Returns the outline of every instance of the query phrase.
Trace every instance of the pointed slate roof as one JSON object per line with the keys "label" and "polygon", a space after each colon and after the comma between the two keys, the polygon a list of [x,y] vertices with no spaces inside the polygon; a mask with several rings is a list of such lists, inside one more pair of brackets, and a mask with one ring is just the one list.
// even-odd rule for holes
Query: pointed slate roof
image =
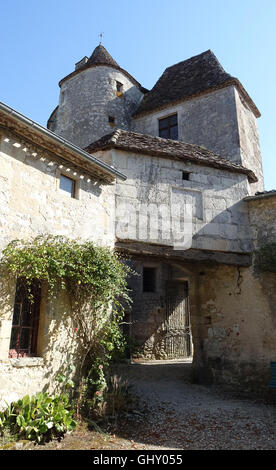
{"label": "pointed slate roof", "polygon": [[119,67],[118,63],[114,60],[107,50],[100,44],[94,50],[92,54],[88,60],[86,64],[93,65],[108,65],[116,67]]}
{"label": "pointed slate roof", "polygon": [[250,106],[257,117],[261,114],[237,78],[233,77],[225,71],[214,54],[211,50],[207,51],[181,62],[167,68],[152,89],[144,97],[134,116],[137,117],[141,115],[167,106],[171,104],[197,96],[212,90],[218,89],[232,84],[236,85]]}
{"label": "pointed slate roof", "polygon": [[84,151],[91,153],[101,150],[107,150],[112,148],[145,154],[152,156],[162,157],[188,161],[198,164],[204,165],[233,172],[246,174],[250,182],[256,182],[258,180],[254,172],[240,165],[230,161],[211,151],[197,145],[169,139],[117,129],[111,133],[104,136],[98,140],[90,144]]}
{"label": "pointed slate roof", "polygon": [[100,43],[94,50],[87,62],[82,65],[76,70],[65,77],[59,82],[59,86],[61,86],[63,82],[77,74],[82,72],[82,71],[91,67],[102,66],[106,66],[114,68],[120,71],[129,78],[129,80],[133,82],[144,94],[149,91],[143,87],[139,82],[126,71],[119,66],[119,65],[113,58],[105,48]]}

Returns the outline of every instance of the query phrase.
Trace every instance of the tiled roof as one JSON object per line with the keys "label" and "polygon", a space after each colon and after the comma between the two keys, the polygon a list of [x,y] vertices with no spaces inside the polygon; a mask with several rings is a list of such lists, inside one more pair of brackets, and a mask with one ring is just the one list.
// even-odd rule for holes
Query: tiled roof
{"label": "tiled roof", "polygon": [[243,199],[250,201],[251,200],[256,200],[266,198],[276,197],[276,190],[268,190],[270,191],[256,192],[255,195],[249,196]]}
{"label": "tiled roof", "polygon": [[[22,137],[25,141],[38,146],[42,149],[44,149],[52,154],[57,156],[74,167],[81,167],[90,173],[95,175],[101,179],[111,182],[117,177],[122,180],[127,179],[125,175],[101,160],[96,158],[83,150],[79,147],[28,118],[0,101],[0,124],[5,130],[17,135],[19,139]],[[26,147],[28,148],[28,143],[26,143]]]}
{"label": "tiled roof", "polygon": [[238,79],[233,77],[225,71],[212,51],[208,50],[207,51],[167,68],[152,89],[152,90],[146,93],[139,107],[135,113],[134,117],[165,107],[171,104],[203,94],[209,91],[225,87],[231,85],[236,85],[237,87],[251,107],[256,116],[260,116],[260,112],[241,84]]}
{"label": "tiled roof", "polygon": [[59,82],[59,87],[66,80],[72,77],[86,69],[93,67],[100,66],[106,66],[114,68],[120,71],[128,77],[132,83],[133,83],[144,93],[149,92],[138,82],[128,72],[121,68],[118,64],[112,57],[106,49],[102,45],[98,45],[94,50],[88,61],[71,73],[65,77]]}
{"label": "tiled roof", "polygon": [[110,65],[115,67],[119,67],[118,63],[116,62],[104,47],[100,44],[100,45],[96,47],[87,62],[86,65]]}
{"label": "tiled roof", "polygon": [[254,182],[258,181],[256,175],[250,170],[240,165],[227,160],[212,152],[202,147],[196,145],[168,139],[117,129],[113,132],[90,144],[85,150],[89,153],[112,148],[146,154],[153,156],[172,158],[180,160],[184,160],[229,171],[247,174],[250,182]]}

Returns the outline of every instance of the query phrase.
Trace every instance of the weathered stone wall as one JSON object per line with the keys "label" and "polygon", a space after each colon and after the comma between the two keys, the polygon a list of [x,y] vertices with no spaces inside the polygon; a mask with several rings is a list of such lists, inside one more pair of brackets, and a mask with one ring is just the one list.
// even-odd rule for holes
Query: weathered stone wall
{"label": "weathered stone wall", "polygon": [[202,146],[219,154],[224,157],[236,162],[240,162],[239,136],[237,118],[235,98],[235,88],[231,86],[188,101],[184,101],[173,106],[169,106],[165,109],[148,114],[133,120],[132,125],[132,131],[158,136],[159,135],[158,120],[171,114],[177,113],[178,117],[178,139],[185,142]]}
{"label": "weathered stone wall", "polygon": [[251,234],[255,249],[258,249],[262,246],[271,243],[276,243],[276,193],[268,193],[263,196],[257,196],[247,199],[247,203],[249,208],[249,221],[251,230]]}
{"label": "weathered stone wall", "polygon": [[264,179],[263,174],[261,153],[258,133],[257,120],[251,110],[235,88],[235,96],[237,113],[240,147],[241,163],[244,167],[254,170],[259,182],[250,184],[252,194],[254,195],[256,191],[264,191]]}
{"label": "weathered stone wall", "polygon": [[80,362],[80,357],[78,350],[77,342],[70,318],[70,306],[69,301],[65,293],[61,292],[57,293],[54,303],[47,299],[47,292],[44,290],[42,294],[42,299],[40,311],[39,329],[38,336],[38,357],[22,358],[7,358],[8,354],[12,322],[13,300],[12,294],[11,299],[10,312],[4,317],[2,311],[0,322],[0,407],[5,406],[5,402],[13,401],[27,394],[32,395],[40,391],[52,393],[58,393],[60,389],[60,383],[56,380],[59,373],[65,375],[66,379],[78,379],[77,373]]}
{"label": "weathered stone wall", "polygon": [[200,314],[197,318],[196,333],[194,333],[195,351],[194,371],[196,380],[204,382],[228,384],[236,388],[240,388],[246,391],[260,392],[267,391],[270,377],[270,361],[276,361],[276,341],[275,337],[276,317],[275,305],[276,297],[275,274],[269,274],[262,278],[255,274],[253,268],[236,268],[228,266],[219,266],[217,267],[206,267],[198,277],[199,281],[198,298]]}
{"label": "weathered stone wall", "polygon": [[[94,141],[118,128],[130,130],[131,117],[142,98],[143,94],[122,72],[107,66],[99,66],[86,69],[63,82],[61,86],[59,104],[58,110],[53,117],[53,121],[50,125],[50,129],[60,135],[79,146],[84,148]],[[123,86],[123,94],[119,97],[116,93],[116,81],[120,82]],[[110,115],[115,118],[115,124],[110,124],[108,119]]]}
{"label": "weathered stone wall", "polygon": [[[228,266],[206,267],[198,278],[198,299],[201,307],[196,329],[197,335],[195,341],[198,345],[194,363],[195,375],[198,380],[204,379],[220,383],[226,383],[236,387],[255,392],[269,392],[268,386],[270,378],[270,361],[276,361],[276,274],[268,272],[260,272],[255,266],[253,257],[253,265],[249,268],[236,268]],[[249,222],[254,250],[266,244],[276,242],[276,197],[272,194],[268,196],[261,196],[246,199],[249,209]]]}
{"label": "weathered stone wall", "polygon": [[[247,204],[242,199],[249,194],[249,186],[246,176],[200,165],[177,161],[171,159],[154,157],[115,150],[107,152],[99,152],[95,154],[98,158],[102,158],[128,176],[126,181],[116,183],[116,237],[124,239],[129,239],[169,245],[182,244],[185,214],[183,210],[186,203],[192,207],[191,221],[193,237],[192,248],[211,250],[240,252],[251,251],[251,246],[248,222]],[[190,172],[190,181],[182,180],[182,171]]]}
{"label": "weathered stone wall", "polygon": [[[42,234],[62,235],[83,240],[93,240],[96,244],[114,246],[114,214],[115,210],[114,193],[114,185],[101,184],[91,175],[74,168],[74,175],[69,163],[67,167],[60,168],[58,157],[26,143],[26,147],[9,133],[3,133],[0,142],[0,179],[1,183],[0,198],[1,211],[0,220],[0,251],[13,239],[26,239]],[[44,294],[41,309],[38,343],[39,358],[8,359],[14,299],[15,285],[10,285],[5,293],[2,289],[0,309],[0,403],[2,399],[12,400],[27,393],[31,394],[48,388],[52,392],[56,384],[54,380],[55,375],[70,364],[71,359],[70,355],[76,354],[76,344],[70,328],[70,306],[64,294],[59,293],[54,303],[46,302]],[[77,187],[77,198],[71,198],[59,189],[59,178],[61,170],[75,179]],[[77,367],[76,356],[74,362]]]}
{"label": "weathered stone wall", "polygon": [[254,171],[260,182],[251,185],[251,194],[263,190],[263,178],[261,157],[256,119],[251,111],[241,98],[234,85],[226,88],[192,99],[153,113],[145,115],[132,121],[132,130],[138,132],[155,136],[159,136],[159,119],[175,113],[178,115],[178,139],[185,142],[199,145],[211,150],[227,159],[240,164]]}
{"label": "weathered stone wall", "polygon": [[[270,361],[275,361],[276,341],[275,337],[276,317],[276,285],[275,274],[267,273],[261,277],[255,273],[253,267],[245,268],[226,265],[194,264],[184,262],[178,263],[151,257],[133,257],[132,266],[140,275],[132,278],[130,286],[133,291],[133,307],[128,319],[131,323],[130,334],[135,338],[136,356],[148,359],[166,359],[164,340],[166,333],[165,323],[166,295],[166,281],[188,280],[189,292],[193,354],[193,380],[198,383],[213,384],[221,384],[248,393],[269,393],[270,369]],[[157,268],[157,287],[155,293],[145,293],[142,288],[143,280],[143,266],[151,266]]]}
{"label": "weathered stone wall", "polygon": [[[190,264],[183,261],[177,265],[189,281],[192,331],[194,350],[194,380],[210,383],[222,383],[248,391],[268,391],[270,361],[275,359],[275,314],[276,296],[275,275],[269,274],[260,276],[255,273],[253,265],[249,268],[226,265],[211,265],[207,263]],[[272,240],[275,233],[275,206],[265,207],[264,203],[243,200],[244,195],[248,195],[249,191],[246,178],[211,168],[165,159],[114,150],[100,155],[128,176],[126,182],[118,182],[116,188],[116,232],[118,237],[122,238],[123,225],[128,219],[133,230],[127,238],[139,240],[139,233],[135,224],[136,218],[141,203],[163,204],[171,206],[173,200],[172,196],[175,189],[183,196],[182,204],[187,191],[194,192],[200,196],[194,198],[194,230],[193,247],[203,249],[242,252],[253,248],[263,240]],[[134,300],[132,315],[133,324],[132,331],[142,351],[142,357],[163,357],[162,342],[164,310],[165,287],[167,279],[176,279],[178,275],[172,273],[172,260],[149,258],[141,260],[134,256],[137,269],[141,275],[143,265],[151,263],[158,268],[158,287],[156,293],[142,293],[141,288],[141,276],[132,281]],[[159,231],[154,239],[147,238],[139,241],[166,243]],[[191,171],[190,181],[181,180],[181,170]],[[126,218],[122,218],[123,212],[117,212],[123,201],[128,209]],[[146,219],[144,218],[140,227],[145,228]],[[247,215],[249,206],[250,220]]]}
{"label": "weathered stone wall", "polygon": [[[2,135],[0,151],[1,163],[0,171],[1,187],[0,197],[1,211],[0,238],[0,251],[10,241],[14,239],[30,237],[46,233],[58,234],[75,238],[90,239],[100,244],[104,243],[112,246],[114,242],[114,185],[107,185],[99,183],[94,177],[81,169],[77,172],[70,167],[70,163],[60,169],[59,159],[54,155],[38,149],[26,152],[23,144],[17,144],[18,139]],[[76,198],[72,198],[59,189],[59,178],[61,173],[75,179],[77,188]]]}

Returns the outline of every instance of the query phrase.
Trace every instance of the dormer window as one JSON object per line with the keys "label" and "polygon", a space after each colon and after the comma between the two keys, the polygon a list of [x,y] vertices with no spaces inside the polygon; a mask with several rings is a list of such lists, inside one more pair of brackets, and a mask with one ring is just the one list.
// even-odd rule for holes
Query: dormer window
{"label": "dormer window", "polygon": [[178,138],[178,125],[177,114],[173,114],[165,118],[159,119],[159,137],[168,138],[168,139],[177,140]]}

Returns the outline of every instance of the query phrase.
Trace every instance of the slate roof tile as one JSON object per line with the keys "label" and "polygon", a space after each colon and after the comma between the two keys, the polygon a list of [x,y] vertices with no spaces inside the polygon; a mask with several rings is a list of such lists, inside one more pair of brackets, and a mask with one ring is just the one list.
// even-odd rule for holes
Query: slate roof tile
{"label": "slate roof tile", "polygon": [[95,152],[98,150],[105,150],[113,148],[140,153],[147,154],[153,156],[172,158],[180,160],[184,160],[229,171],[247,174],[250,182],[254,182],[258,181],[254,172],[240,165],[225,159],[209,150],[196,145],[174,140],[167,139],[149,135],[126,131],[121,129],[118,129],[113,132],[104,136],[98,140],[90,144],[85,150],[89,153]]}
{"label": "slate roof tile", "polygon": [[164,72],[152,89],[152,90],[145,94],[139,108],[135,111],[134,118],[144,114],[167,106],[174,103],[200,95],[209,91],[235,84],[252,109],[256,116],[260,116],[260,112],[237,78],[233,77],[225,71],[214,54],[210,49],[198,55],[169,67]]}

